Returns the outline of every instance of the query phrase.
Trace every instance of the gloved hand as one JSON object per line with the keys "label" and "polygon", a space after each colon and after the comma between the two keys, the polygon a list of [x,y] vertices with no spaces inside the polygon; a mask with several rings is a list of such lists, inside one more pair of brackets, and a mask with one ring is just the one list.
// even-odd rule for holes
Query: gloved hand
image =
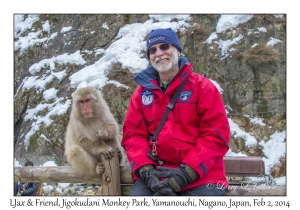
{"label": "gloved hand", "polygon": [[[155,196],[174,196],[178,195],[174,193],[169,184],[169,179],[166,179],[157,184],[160,186],[153,185],[155,186],[153,188],[156,192],[152,195]],[[154,189],[155,188],[157,189]]]}
{"label": "gloved hand", "polygon": [[154,192],[156,192],[150,187],[153,185],[159,182],[160,181],[158,177],[158,171],[154,169],[152,165],[146,165],[138,169],[138,174],[146,185],[147,186]]}
{"label": "gloved hand", "polygon": [[169,190],[170,188],[173,192],[177,192],[179,191],[190,183],[194,181],[199,178],[199,176],[196,171],[189,166],[182,163],[180,168],[169,168],[158,166],[157,168],[161,173],[158,174],[159,178],[165,177],[166,179],[163,181],[158,183],[154,183],[150,188],[159,193],[167,195],[170,195]]}

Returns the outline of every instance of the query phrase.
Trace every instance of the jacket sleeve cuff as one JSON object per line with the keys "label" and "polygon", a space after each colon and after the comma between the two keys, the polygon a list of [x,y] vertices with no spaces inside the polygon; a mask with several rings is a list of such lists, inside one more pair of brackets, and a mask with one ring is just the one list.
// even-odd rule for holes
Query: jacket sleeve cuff
{"label": "jacket sleeve cuff", "polygon": [[131,165],[133,174],[135,178],[140,178],[139,175],[139,169],[144,166],[147,165],[152,165],[154,169],[155,167],[156,169],[156,166],[154,162],[150,160],[148,161],[144,161],[140,162],[140,160],[138,164],[137,165],[134,161]]}

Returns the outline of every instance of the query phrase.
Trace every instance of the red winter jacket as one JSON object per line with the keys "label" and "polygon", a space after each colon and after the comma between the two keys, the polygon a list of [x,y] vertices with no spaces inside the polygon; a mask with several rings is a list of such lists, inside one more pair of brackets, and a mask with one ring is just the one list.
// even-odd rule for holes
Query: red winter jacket
{"label": "red winter jacket", "polygon": [[192,72],[191,65],[186,58],[182,57],[179,60],[180,71],[172,81],[166,91],[163,94],[157,82],[158,73],[151,65],[134,77],[134,81],[139,84],[132,96],[124,123],[122,145],[126,151],[127,156],[132,168],[134,176],[134,181],[140,178],[135,175],[136,170],[142,166],[149,164],[158,166],[158,163],[153,161],[147,157],[147,153],[151,150],[151,144],[149,136],[154,134],[160,122],[168,104],[175,93],[177,88],[186,77],[190,75],[188,80],[176,101],[174,108],[169,114],[157,138],[157,155],[165,167],[179,167],[180,163],[185,163],[194,169],[200,175],[198,179],[181,190],[193,188],[204,184],[211,183],[220,184],[229,187],[226,178],[223,157],[229,149],[230,131],[227,117],[222,99],[218,90],[210,80],[196,73]]}

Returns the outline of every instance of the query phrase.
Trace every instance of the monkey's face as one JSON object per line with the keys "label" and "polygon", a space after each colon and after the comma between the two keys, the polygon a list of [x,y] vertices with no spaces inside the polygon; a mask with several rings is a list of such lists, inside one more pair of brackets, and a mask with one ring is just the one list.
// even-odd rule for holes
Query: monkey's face
{"label": "monkey's face", "polygon": [[88,97],[86,98],[79,99],[78,101],[77,101],[80,108],[81,112],[83,116],[88,118],[91,117],[92,113],[92,108],[91,106],[92,102],[92,98]]}

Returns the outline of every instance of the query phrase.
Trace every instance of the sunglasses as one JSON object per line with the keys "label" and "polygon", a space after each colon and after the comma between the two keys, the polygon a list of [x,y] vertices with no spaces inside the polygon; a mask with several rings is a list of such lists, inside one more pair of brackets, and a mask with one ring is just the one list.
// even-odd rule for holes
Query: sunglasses
{"label": "sunglasses", "polygon": [[[170,44],[161,44],[160,46],[159,44],[159,49],[162,51],[166,51],[170,48]],[[157,52],[157,48],[155,47],[150,48],[148,49],[148,53],[151,55],[155,54]]]}

